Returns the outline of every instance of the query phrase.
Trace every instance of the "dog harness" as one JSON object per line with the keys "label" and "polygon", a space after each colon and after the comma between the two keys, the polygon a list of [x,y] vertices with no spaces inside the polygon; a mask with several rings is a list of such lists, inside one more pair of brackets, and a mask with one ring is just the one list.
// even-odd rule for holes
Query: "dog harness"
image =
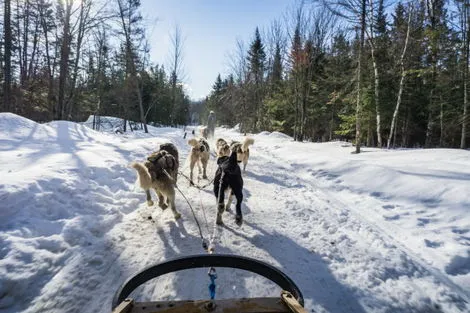
{"label": "dog harness", "polygon": [[147,158],[147,162],[145,162],[145,166],[146,166],[153,180],[157,180],[155,179],[165,176],[164,170],[175,171],[176,169],[176,162],[175,158],[164,150],[154,153]]}

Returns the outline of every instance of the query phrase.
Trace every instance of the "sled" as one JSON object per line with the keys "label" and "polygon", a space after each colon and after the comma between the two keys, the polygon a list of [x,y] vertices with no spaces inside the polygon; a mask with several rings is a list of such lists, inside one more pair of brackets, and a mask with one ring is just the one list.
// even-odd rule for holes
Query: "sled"
{"label": "sled", "polygon": [[[248,313],[307,313],[303,306],[304,300],[300,290],[291,278],[278,269],[264,262],[250,258],[232,255],[216,254],[188,256],[171,260],[148,267],[130,278],[120,287],[113,298],[112,313],[156,313],[160,312],[171,313]],[[177,271],[196,268],[210,268],[209,273],[210,277],[212,270],[215,274],[215,268],[231,268],[245,270],[263,276],[278,285],[282,290],[280,297],[229,299],[218,300],[214,299],[198,300],[165,301],[137,302],[128,297],[137,287],[154,278]],[[214,292],[211,297],[215,295],[215,283]]]}

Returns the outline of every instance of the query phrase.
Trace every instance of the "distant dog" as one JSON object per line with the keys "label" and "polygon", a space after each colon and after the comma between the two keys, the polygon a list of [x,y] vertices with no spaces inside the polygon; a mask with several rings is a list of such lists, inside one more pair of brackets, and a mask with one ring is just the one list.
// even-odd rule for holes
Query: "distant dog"
{"label": "distant dog", "polygon": [[206,170],[210,155],[209,145],[204,138],[195,139],[197,138],[193,138],[188,140],[188,144],[192,146],[190,154],[190,184],[194,184],[193,181],[193,170],[195,165],[198,164],[199,174],[201,171],[201,164],[203,169],[203,178],[207,180]]}
{"label": "distant dog", "polygon": [[[237,200],[236,207],[236,214],[235,221],[239,226],[242,224],[243,220],[241,209],[241,205],[243,198],[243,180],[240,168],[237,163],[237,152],[233,150],[230,156],[222,156],[217,159],[218,168],[215,175],[214,182],[214,193],[218,203],[218,209],[216,223],[220,225],[223,224],[222,215],[225,210],[229,210],[233,196],[234,194]],[[226,205],[224,207],[224,195],[226,190],[230,190],[230,194]]]}
{"label": "distant dog", "polygon": [[[159,199],[158,206],[164,210],[169,206],[174,214],[175,219],[179,219],[182,215],[176,210],[175,203],[175,190],[174,185],[176,182],[177,173],[179,164],[177,158],[163,149],[151,154],[145,163],[132,162],[131,166],[137,171],[139,184],[146,192],[148,206],[152,206],[153,204],[150,193],[150,189],[154,189]],[[177,150],[173,152],[177,155]]]}
{"label": "distant dog", "polygon": [[230,147],[232,151],[236,151],[237,153],[237,161],[238,163],[242,162],[243,164],[243,171],[245,172],[249,157],[249,145],[253,145],[254,143],[254,139],[250,137],[246,137],[243,143],[235,141],[232,141]]}
{"label": "distant dog", "polygon": [[209,135],[209,131],[208,127],[204,126],[200,128],[200,133],[201,137],[205,138],[203,139],[208,139]]}
{"label": "distant dog", "polygon": [[230,147],[228,144],[223,138],[219,138],[216,142],[216,147],[217,157],[228,156],[230,156],[231,150],[230,151]]}

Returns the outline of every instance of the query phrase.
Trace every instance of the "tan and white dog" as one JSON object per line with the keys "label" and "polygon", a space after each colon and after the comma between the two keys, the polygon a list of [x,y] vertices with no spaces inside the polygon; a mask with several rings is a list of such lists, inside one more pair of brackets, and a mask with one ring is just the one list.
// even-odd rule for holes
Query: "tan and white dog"
{"label": "tan and white dog", "polygon": [[188,144],[192,147],[190,154],[190,185],[194,184],[193,181],[193,170],[196,163],[198,166],[199,174],[201,171],[201,166],[202,164],[203,178],[207,180],[207,173],[206,175],[207,166],[209,159],[210,155],[210,151],[208,142],[203,138],[195,139],[197,138],[193,138],[188,140]]}
{"label": "tan and white dog", "polygon": [[245,172],[249,157],[249,146],[254,144],[254,139],[250,137],[245,137],[244,142],[232,141],[230,145],[230,149],[237,152],[237,161],[238,163],[242,162],[243,164],[243,171]]}
{"label": "tan and white dog", "polygon": [[231,156],[230,155],[231,152],[230,147],[226,141],[222,138],[218,138],[216,142],[216,149],[217,157],[227,156]]}
{"label": "tan and white dog", "polygon": [[153,203],[150,193],[150,189],[154,189],[159,199],[158,206],[164,210],[169,206],[174,214],[175,219],[179,219],[182,215],[176,210],[175,203],[175,191],[174,184],[176,183],[176,179],[178,167],[178,160],[171,154],[164,150],[157,151],[148,157],[146,163],[132,162],[130,166],[137,171],[139,184],[141,188],[145,190],[147,197],[147,204],[152,207]]}

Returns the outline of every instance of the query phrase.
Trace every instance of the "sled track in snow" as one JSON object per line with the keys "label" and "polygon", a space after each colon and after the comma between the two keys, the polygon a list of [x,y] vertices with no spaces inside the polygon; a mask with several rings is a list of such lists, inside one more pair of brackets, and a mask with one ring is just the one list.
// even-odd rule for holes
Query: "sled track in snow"
{"label": "sled track in snow", "polygon": [[[467,306],[470,302],[470,291],[465,290],[454,282],[439,270],[430,265],[423,259],[397,240],[393,238],[392,233],[401,231],[397,227],[392,224],[386,226],[391,230],[386,230],[361,213],[359,208],[349,204],[333,191],[326,187],[321,186],[317,181],[319,177],[311,176],[311,171],[297,174],[296,180],[300,182],[308,189],[308,193],[322,201],[329,203],[329,207],[339,213],[341,213],[341,207],[351,213],[357,220],[362,221],[372,230],[375,236],[383,239],[383,241],[394,246],[398,250],[405,255],[419,268],[421,268],[421,273],[426,272],[437,281],[447,287],[457,295],[461,297],[462,302],[465,302]],[[258,150],[262,150],[264,154],[256,156],[265,159],[271,162],[279,159],[270,150],[258,147]],[[298,166],[284,162],[283,168],[288,172],[298,172],[299,168],[303,168],[303,166]],[[347,193],[357,197],[358,195],[347,189]],[[361,195],[361,197],[372,197],[368,195]]]}
{"label": "sled track in snow", "polygon": [[[367,222],[368,226],[375,230],[378,235],[381,236],[386,237],[387,241],[397,247],[401,251],[411,258],[410,259],[428,272],[439,281],[454,291],[468,303],[470,303],[470,292],[466,291],[447,277],[437,269],[427,264],[424,260],[398,241],[393,238],[390,232],[377,225],[367,217],[360,213],[360,210],[356,208],[352,208],[330,192],[321,187],[315,186],[321,190],[321,192],[328,196],[329,199],[334,199],[335,202],[341,204],[360,219]],[[399,233],[400,230],[396,228],[392,223],[389,228]],[[313,181],[312,184],[316,184]]]}

